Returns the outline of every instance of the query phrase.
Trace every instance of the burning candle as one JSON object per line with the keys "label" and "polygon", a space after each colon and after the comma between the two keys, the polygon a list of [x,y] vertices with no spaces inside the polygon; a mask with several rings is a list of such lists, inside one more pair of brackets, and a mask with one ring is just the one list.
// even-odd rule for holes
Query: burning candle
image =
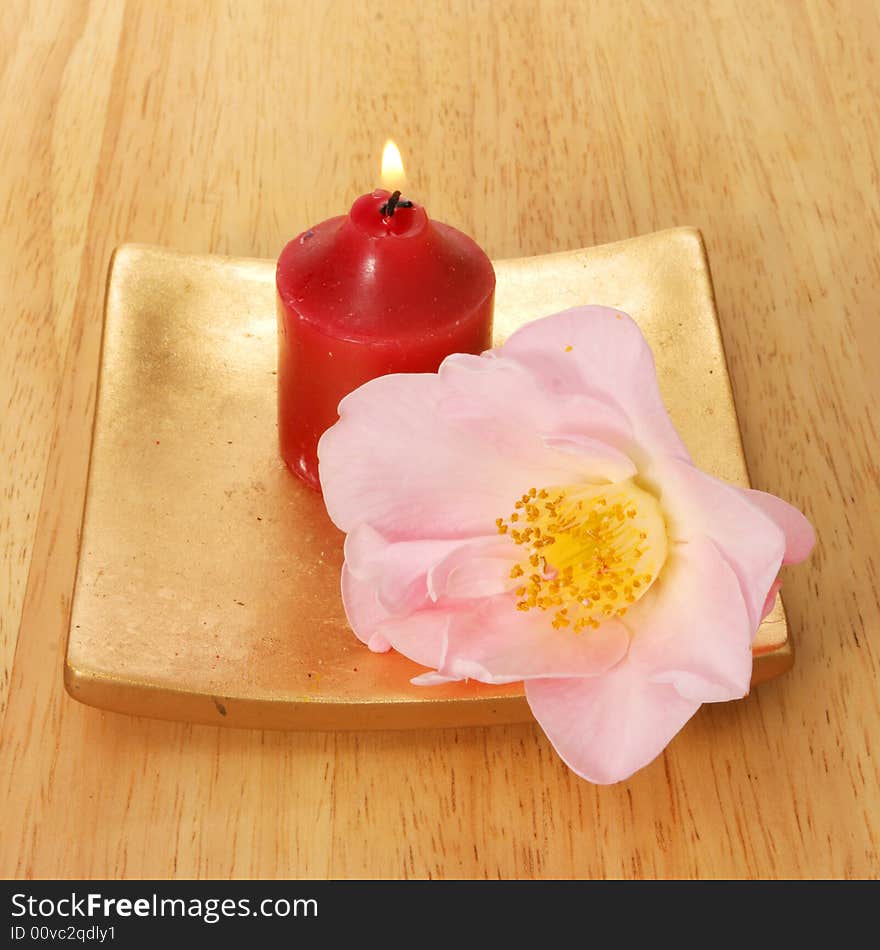
{"label": "burning candle", "polygon": [[286,245],[277,263],[279,441],[281,454],[288,467],[312,487],[318,488],[317,440],[336,421],[338,404],[345,395],[374,377],[397,372],[435,372],[444,358],[454,352],[479,353],[491,346],[495,275],[487,255],[471,238],[447,224],[429,219],[423,207],[402,197],[403,168],[397,148],[389,142],[383,155],[382,178],[387,187],[358,197],[348,214],[329,219],[300,234]]}

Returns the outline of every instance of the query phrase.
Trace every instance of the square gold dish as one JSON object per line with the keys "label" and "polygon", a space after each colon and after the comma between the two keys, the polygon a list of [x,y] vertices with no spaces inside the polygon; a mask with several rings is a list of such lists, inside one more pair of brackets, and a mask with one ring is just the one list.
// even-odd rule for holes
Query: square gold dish
{"label": "square gold dish", "polygon": [[[342,536],[328,519],[320,497],[289,474],[277,454],[275,373],[276,345],[274,262],[189,255],[129,244],[114,253],[108,284],[98,402],[65,669],[67,691],[80,702],[124,713],[242,727],[297,729],[408,728],[522,722],[531,718],[520,684],[496,687],[472,683],[420,689],[408,683],[421,669],[398,654],[372,655],[347,628],[339,594]],[[694,229],[675,229],[601,247],[497,263],[496,339],[502,339],[530,319],[579,304],[599,303],[624,309],[638,321],[653,349],[665,402],[697,464],[719,477],[747,486],[748,478],[716,316],[710,274],[701,235]],[[754,648],[754,683],[779,674],[793,663],[784,611],[780,600],[760,629]]]}

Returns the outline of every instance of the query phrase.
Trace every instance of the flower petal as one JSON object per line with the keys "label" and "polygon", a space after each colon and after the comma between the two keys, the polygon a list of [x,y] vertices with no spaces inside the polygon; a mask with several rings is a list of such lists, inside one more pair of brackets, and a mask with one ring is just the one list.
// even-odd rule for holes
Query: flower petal
{"label": "flower petal", "polygon": [[580,471],[576,472],[576,482],[599,480],[612,483],[626,480],[637,474],[637,469],[631,458],[622,452],[597,439],[577,433],[566,433],[541,434],[540,439],[545,448],[576,457]]}
{"label": "flower petal", "polygon": [[[459,419],[448,404],[449,388],[444,378],[436,374],[399,374],[373,379],[340,402],[340,420],[323,435],[318,446],[320,476],[325,503],[333,522],[347,533],[367,522],[391,540],[462,538],[494,532],[496,518],[507,515],[513,502],[531,486],[560,484],[584,478],[586,469],[593,477],[612,481],[632,470],[632,462],[618,450],[594,440],[587,465],[583,453],[560,452],[543,443],[542,434],[525,425],[502,425],[477,401],[471,401],[481,422]],[[516,404],[509,406],[513,424],[518,421]],[[491,359],[481,361],[489,368]]]}
{"label": "flower petal", "polygon": [[379,625],[390,617],[387,610],[380,604],[375,586],[369,582],[365,582],[352,575],[348,565],[344,564],[341,575],[341,586],[343,605],[349,625],[357,637],[374,652],[387,652],[391,647],[389,641],[378,632]]}
{"label": "flower petal", "polygon": [[[463,552],[476,543],[479,550],[483,550],[484,539],[469,540],[449,539],[429,539],[395,542],[390,542],[368,524],[362,524],[347,536],[345,542],[345,562],[351,574],[358,579],[373,586],[376,591],[379,602],[390,614],[405,614],[426,607],[429,594],[427,577],[435,566],[457,552],[462,560],[470,555]],[[497,535],[487,540],[497,544]]]}
{"label": "flower petal", "polygon": [[432,600],[436,602],[490,597],[508,591],[520,583],[510,576],[512,566],[520,560],[521,553],[508,537],[496,536],[492,538],[476,539],[468,543],[459,545],[445,557],[432,567],[427,576],[427,589]]}
{"label": "flower petal", "polygon": [[494,528],[492,512],[501,507],[504,494],[495,490],[496,457],[478,454],[469,440],[439,420],[438,403],[443,396],[435,374],[400,375],[375,378],[346,397],[340,404],[340,420],[322,435],[318,448],[320,477],[325,504],[334,524],[349,533],[365,521],[393,540],[424,537],[451,538],[487,533]]}
{"label": "flower petal", "polygon": [[770,614],[775,606],[776,598],[782,586],[781,580],[777,579],[771,587],[762,610],[762,620]]}
{"label": "flower petal", "polygon": [[472,678],[481,682],[496,684],[549,676],[597,676],[614,666],[626,653],[630,638],[626,628],[616,620],[605,621],[598,629],[577,633],[565,628],[554,629],[549,614],[538,611],[517,611],[514,597],[503,596],[475,604],[471,609],[458,612],[450,624],[447,653],[442,665],[437,668],[441,675],[458,679]]}
{"label": "flower petal", "polygon": [[748,693],[752,670],[751,642],[753,630],[736,575],[711,539],[697,538],[687,543],[673,546],[663,570],[647,594],[630,609],[626,616],[626,624],[634,634],[628,660],[653,682],[671,684],[684,697],[696,702],[713,702],[739,698]]}
{"label": "flower petal", "polygon": [[627,778],[654,759],[699,708],[698,702],[681,697],[672,685],[648,682],[641,671],[627,659],[600,677],[572,679],[537,679],[526,683],[526,697],[534,716],[565,763],[579,776],[600,784],[610,784]]}
{"label": "flower petal", "polygon": [[639,328],[629,316],[620,311],[600,306],[585,306],[571,309],[530,323],[515,332],[496,353],[502,358],[514,360],[531,369],[557,395],[588,394],[607,401],[610,394],[629,419],[636,439],[649,453],[661,452],[685,459],[689,456],[668,415],[660,395],[652,353]]}
{"label": "flower petal", "polygon": [[455,615],[453,611],[435,608],[415,612],[404,618],[389,618],[377,628],[382,637],[386,639],[395,650],[417,663],[435,670],[441,666],[448,649],[448,632]]}
{"label": "flower petal", "polygon": [[414,676],[410,681],[411,684],[417,686],[432,686],[445,685],[451,682],[457,682],[456,678],[443,676],[433,671]]}
{"label": "flower petal", "polygon": [[753,489],[738,489],[750,503],[759,509],[783,531],[785,538],[785,552],[782,564],[800,563],[807,558],[815,545],[816,537],[813,526],[799,510],[784,500],[774,495]]}
{"label": "flower petal", "polygon": [[[423,665],[439,666],[445,656],[445,635],[448,619],[441,609],[437,608],[438,622],[426,620],[426,616],[435,602],[440,601],[439,608],[458,599],[502,592],[515,582],[510,577],[510,566],[516,559],[516,546],[498,535],[464,540],[452,539],[390,542],[368,525],[362,524],[346,537],[342,584],[343,602],[350,625],[357,636],[375,652],[384,652],[392,646]],[[427,630],[428,645],[413,644],[418,629]],[[442,648],[436,637],[438,623],[443,625]],[[390,621],[404,621],[413,616],[412,627]]]}
{"label": "flower petal", "polygon": [[[515,457],[521,457],[526,444],[539,435],[546,444],[558,436],[588,438],[624,452],[633,442],[632,427],[625,413],[610,398],[582,393],[560,394],[547,386],[545,380],[517,361],[502,358],[499,350],[491,350],[479,357],[456,353],[446,359],[438,372],[449,392],[442,404],[443,414],[463,426],[477,426],[483,439],[489,437],[496,446],[503,447]],[[628,477],[629,471],[618,476],[612,475],[611,480]],[[487,434],[486,421],[491,420],[491,429]],[[628,471],[632,462],[626,458]]]}
{"label": "flower petal", "polygon": [[645,476],[654,483],[668,518],[671,536],[678,541],[690,541],[703,536],[712,540],[736,573],[748,611],[753,636],[760,623],[764,602],[780,568],[785,548],[785,540],[782,530],[747,498],[742,490],[712,477],[689,463],[673,459],[659,460]]}

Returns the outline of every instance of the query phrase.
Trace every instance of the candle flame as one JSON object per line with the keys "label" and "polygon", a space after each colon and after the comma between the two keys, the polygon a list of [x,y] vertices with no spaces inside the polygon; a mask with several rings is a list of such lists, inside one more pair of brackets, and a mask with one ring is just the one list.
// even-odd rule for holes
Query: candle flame
{"label": "candle flame", "polygon": [[383,187],[389,191],[402,190],[406,187],[406,178],[403,164],[399,149],[392,140],[387,140],[383,150],[381,165],[381,182]]}

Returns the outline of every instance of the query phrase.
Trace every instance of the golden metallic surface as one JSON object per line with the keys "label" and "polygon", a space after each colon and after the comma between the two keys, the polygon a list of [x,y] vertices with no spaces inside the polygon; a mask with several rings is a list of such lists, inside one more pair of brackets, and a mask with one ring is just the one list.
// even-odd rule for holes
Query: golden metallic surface
{"label": "golden metallic surface", "polygon": [[[419,689],[408,682],[421,669],[398,654],[374,655],[358,642],[346,625],[338,589],[343,543],[317,495],[288,473],[277,454],[276,435],[274,262],[193,256],[129,244],[115,253],[108,285],[99,398],[65,670],[68,692],[82,702],[129,714],[238,726],[321,729],[405,728],[521,722],[530,717],[520,684],[498,687],[471,683]],[[748,479],[716,318],[710,275],[700,234],[693,229],[676,229],[597,248],[497,263],[496,338],[500,340],[525,321],[577,304],[596,303],[622,308],[637,320],[654,350],[664,400],[696,463],[715,475],[746,486]],[[753,683],[789,669],[792,657],[781,600],[757,634]]]}

